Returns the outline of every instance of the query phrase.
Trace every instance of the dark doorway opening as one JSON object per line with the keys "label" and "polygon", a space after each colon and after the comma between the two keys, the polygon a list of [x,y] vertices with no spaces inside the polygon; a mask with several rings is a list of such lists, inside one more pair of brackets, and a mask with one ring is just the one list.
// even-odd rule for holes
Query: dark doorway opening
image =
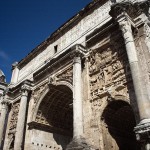
{"label": "dark doorway opening", "polygon": [[116,150],[140,150],[140,147],[136,140],[135,134],[133,130],[136,125],[134,114],[132,109],[130,105],[126,102],[119,100],[115,101],[110,102],[104,110],[101,118],[104,123],[103,130],[103,135],[104,149],[107,150],[111,150],[109,149]]}
{"label": "dark doorway opening", "polygon": [[59,85],[55,86],[50,84],[49,91],[45,96],[40,104],[36,117],[34,124],[33,122],[32,124],[36,130],[33,134],[38,134],[39,138],[42,137],[43,142],[42,143],[43,146],[47,145],[52,149],[65,149],[72,139],[73,133],[73,109],[72,105],[73,101],[73,95],[72,91],[69,87],[64,85]]}

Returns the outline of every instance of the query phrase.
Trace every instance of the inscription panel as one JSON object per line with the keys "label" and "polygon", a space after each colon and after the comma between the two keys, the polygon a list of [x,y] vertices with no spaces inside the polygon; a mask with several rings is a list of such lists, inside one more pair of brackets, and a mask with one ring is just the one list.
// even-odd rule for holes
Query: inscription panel
{"label": "inscription panel", "polygon": [[108,13],[110,9],[110,1],[108,1],[103,5],[99,7],[100,8],[94,10],[94,12],[93,12],[82,19],[80,22],[67,32],[60,38],[50,45],[41,53],[37,56],[25,66],[21,69],[19,75],[19,79],[17,80],[21,81],[20,80],[28,78],[28,75],[31,74],[36,70],[42,65],[44,65],[44,61],[45,63],[47,59],[51,58],[54,54],[54,46],[57,45],[58,45],[58,51],[60,51],[64,49],[75,42],[75,41],[80,40],[81,35],[82,36],[86,36],[87,32],[88,31],[95,27],[99,24],[105,19],[109,16]]}

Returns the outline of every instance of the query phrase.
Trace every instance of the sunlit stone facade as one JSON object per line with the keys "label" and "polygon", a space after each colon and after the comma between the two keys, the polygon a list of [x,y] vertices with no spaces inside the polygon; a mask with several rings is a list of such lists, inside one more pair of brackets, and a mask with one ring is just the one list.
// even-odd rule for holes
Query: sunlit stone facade
{"label": "sunlit stone facade", "polygon": [[7,150],[46,150],[50,149],[55,150],[120,150],[150,150],[150,59],[150,28],[149,11],[150,1],[120,1],[94,0],[77,14],[57,30],[38,46],[27,56],[19,62],[12,65],[12,76],[10,84],[6,84],[4,74],[0,71],[0,98],[1,103],[0,108],[0,122],[1,126],[0,131],[0,149]]}

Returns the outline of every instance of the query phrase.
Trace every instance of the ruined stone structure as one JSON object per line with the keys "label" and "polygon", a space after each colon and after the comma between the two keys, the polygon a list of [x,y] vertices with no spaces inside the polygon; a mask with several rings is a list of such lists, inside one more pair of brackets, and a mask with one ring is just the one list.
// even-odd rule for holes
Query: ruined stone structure
{"label": "ruined stone structure", "polygon": [[94,0],[77,14],[64,24],[47,39],[38,46],[27,56],[18,63],[13,63],[11,84],[6,85],[4,74],[0,70],[0,94],[1,100],[0,115],[0,147],[4,150],[73,150],[150,150],[150,55],[150,13],[149,9],[150,1],[124,1]]}

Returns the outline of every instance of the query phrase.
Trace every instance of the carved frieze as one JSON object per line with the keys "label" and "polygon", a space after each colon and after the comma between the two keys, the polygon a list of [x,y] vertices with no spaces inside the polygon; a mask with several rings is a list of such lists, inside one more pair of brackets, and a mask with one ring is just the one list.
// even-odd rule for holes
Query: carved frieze
{"label": "carved frieze", "polygon": [[73,68],[71,67],[61,73],[57,75],[56,76],[56,80],[59,81],[64,81],[68,82],[72,84],[73,80]]}
{"label": "carved frieze", "polygon": [[13,104],[12,105],[12,113],[10,122],[9,126],[10,126],[9,130],[11,130],[11,131],[16,129],[17,122],[19,109],[20,104],[21,103],[17,102]]}
{"label": "carved frieze", "polygon": [[16,102],[12,104],[11,114],[9,123],[8,138],[8,149],[13,149],[14,142],[15,138],[16,129],[18,117],[19,110],[20,104],[20,102]]}
{"label": "carved frieze", "polygon": [[93,52],[93,54],[91,54],[90,58],[89,62],[90,60],[90,67],[89,68],[90,74],[93,74],[100,70],[100,68],[102,68],[112,60],[112,52],[110,48],[108,48],[108,49],[101,54],[102,53],[97,53]]}
{"label": "carved frieze", "polygon": [[90,85],[91,93],[91,98],[92,100],[96,98],[97,97],[103,97],[103,95],[108,95],[106,94],[109,89],[114,86],[122,85],[132,80],[131,78],[129,65],[128,64],[127,55],[126,57],[125,51],[123,54],[123,49],[121,53],[120,50],[120,48],[117,52],[115,48],[110,49],[112,48],[109,47],[105,49],[100,51],[100,50],[93,51],[93,52],[89,58],[90,65],[89,66]]}

